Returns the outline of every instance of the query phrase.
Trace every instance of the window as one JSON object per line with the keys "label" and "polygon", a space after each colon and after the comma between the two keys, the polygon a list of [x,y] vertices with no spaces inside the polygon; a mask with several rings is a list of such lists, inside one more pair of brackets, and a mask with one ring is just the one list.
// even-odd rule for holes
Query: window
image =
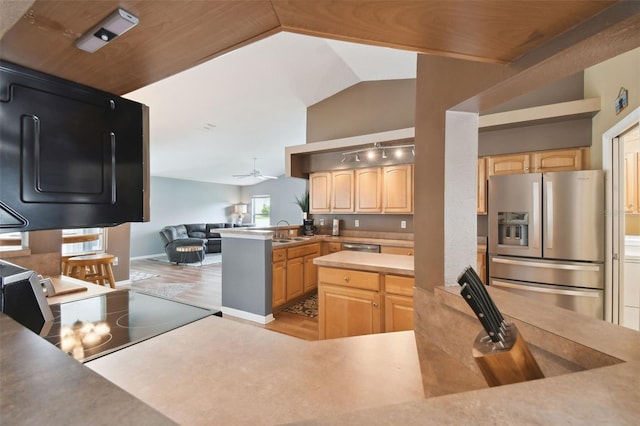
{"label": "window", "polygon": [[251,201],[252,221],[257,226],[270,226],[270,196],[266,195],[260,195],[256,196],[253,196]]}
{"label": "window", "polygon": [[28,248],[28,232],[11,232],[7,233],[0,234],[0,251],[5,251],[20,250]]}

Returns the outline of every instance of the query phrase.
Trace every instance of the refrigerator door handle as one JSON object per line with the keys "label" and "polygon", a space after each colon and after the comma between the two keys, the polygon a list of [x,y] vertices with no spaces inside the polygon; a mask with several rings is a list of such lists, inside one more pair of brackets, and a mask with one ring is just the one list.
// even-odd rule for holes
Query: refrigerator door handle
{"label": "refrigerator door handle", "polygon": [[598,291],[588,291],[570,290],[558,288],[559,289],[552,289],[539,287],[529,286],[525,284],[515,284],[494,279],[491,280],[491,285],[498,287],[510,288],[543,293],[554,294],[558,294],[571,296],[586,297],[591,297],[596,298],[600,297]]}
{"label": "refrigerator door handle", "polygon": [[532,217],[532,226],[533,236],[532,247],[537,250],[540,246],[540,240],[539,242],[540,234],[540,191],[538,182],[532,182],[532,210],[533,208]]}
{"label": "refrigerator door handle", "polygon": [[592,265],[582,265],[562,264],[546,263],[542,262],[526,261],[522,261],[511,259],[507,259],[495,257],[492,257],[491,262],[495,263],[499,263],[516,266],[521,266],[542,268],[564,270],[572,270],[590,272],[598,272],[602,269],[600,266]]}
{"label": "refrigerator door handle", "polygon": [[553,221],[554,209],[554,202],[553,183],[550,181],[546,181],[546,203],[545,207],[546,221],[545,234],[546,245],[548,249],[553,249],[554,237],[554,225]]}

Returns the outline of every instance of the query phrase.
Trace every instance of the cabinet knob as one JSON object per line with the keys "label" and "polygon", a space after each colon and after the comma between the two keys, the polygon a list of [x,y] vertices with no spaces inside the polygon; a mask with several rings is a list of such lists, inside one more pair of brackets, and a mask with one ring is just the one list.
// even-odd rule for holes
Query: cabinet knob
{"label": "cabinet knob", "polygon": [[376,308],[379,306],[378,303],[373,303],[373,307]]}
{"label": "cabinet knob", "polygon": [[344,279],[345,282],[349,282],[349,277],[347,276],[345,276]]}

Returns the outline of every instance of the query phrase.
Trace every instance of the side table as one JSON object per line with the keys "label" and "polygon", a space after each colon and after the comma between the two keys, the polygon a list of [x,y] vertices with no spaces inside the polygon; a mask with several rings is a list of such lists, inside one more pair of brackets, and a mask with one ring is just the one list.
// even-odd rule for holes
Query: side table
{"label": "side table", "polygon": [[180,261],[176,263],[178,265],[181,263],[193,263],[186,260],[190,257],[188,253],[195,253],[202,267],[204,256],[204,250],[202,246],[180,246],[176,248],[176,251],[180,253]]}

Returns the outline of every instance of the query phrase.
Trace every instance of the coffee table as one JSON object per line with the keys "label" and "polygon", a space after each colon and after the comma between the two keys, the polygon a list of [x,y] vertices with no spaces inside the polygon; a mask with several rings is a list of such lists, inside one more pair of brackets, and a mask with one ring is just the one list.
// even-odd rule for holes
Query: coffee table
{"label": "coffee table", "polygon": [[202,267],[202,262],[204,258],[204,250],[202,246],[180,246],[176,248],[176,252],[180,253],[180,261],[176,263],[178,265],[181,263],[194,263],[186,260],[189,258],[189,253],[196,253],[198,259]]}

